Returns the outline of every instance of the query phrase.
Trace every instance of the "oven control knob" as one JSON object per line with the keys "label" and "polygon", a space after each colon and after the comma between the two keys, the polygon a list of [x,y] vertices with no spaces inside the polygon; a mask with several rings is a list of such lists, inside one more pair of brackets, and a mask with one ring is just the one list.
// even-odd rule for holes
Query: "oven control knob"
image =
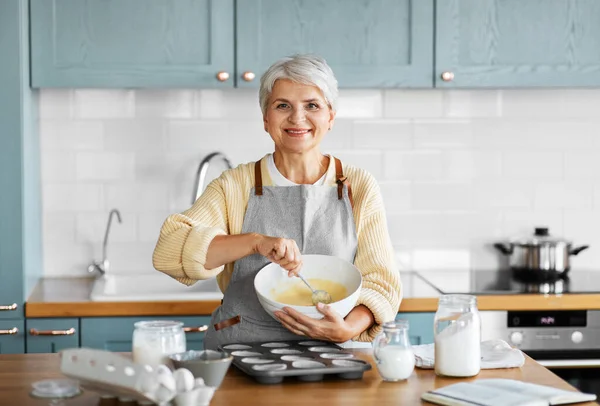
{"label": "oven control knob", "polygon": [[521,344],[523,340],[523,334],[520,332],[514,332],[510,334],[510,341],[514,344]]}
{"label": "oven control knob", "polygon": [[578,344],[582,342],[583,338],[583,334],[579,331],[574,331],[571,336],[571,338],[572,342]]}

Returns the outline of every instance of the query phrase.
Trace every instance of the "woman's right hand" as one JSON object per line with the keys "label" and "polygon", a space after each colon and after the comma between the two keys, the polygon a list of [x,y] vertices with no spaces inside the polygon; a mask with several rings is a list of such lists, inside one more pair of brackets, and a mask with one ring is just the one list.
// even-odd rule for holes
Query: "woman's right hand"
{"label": "woman's right hand", "polygon": [[288,271],[289,276],[295,276],[299,273],[302,263],[301,253],[296,243],[293,239],[280,238],[260,235],[257,243],[255,247],[255,251],[272,262],[277,264]]}

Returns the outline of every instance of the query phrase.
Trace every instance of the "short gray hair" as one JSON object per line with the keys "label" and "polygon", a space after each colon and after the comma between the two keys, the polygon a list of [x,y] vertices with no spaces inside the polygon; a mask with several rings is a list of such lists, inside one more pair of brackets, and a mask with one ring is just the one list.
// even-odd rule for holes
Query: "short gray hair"
{"label": "short gray hair", "polygon": [[314,55],[307,54],[305,55],[295,55],[282,58],[272,64],[262,76],[260,81],[259,98],[259,103],[264,116],[267,110],[270,95],[277,80],[281,79],[285,79],[302,84],[316,86],[321,90],[330,109],[336,111],[337,107],[338,91],[338,83],[331,68],[322,57]]}

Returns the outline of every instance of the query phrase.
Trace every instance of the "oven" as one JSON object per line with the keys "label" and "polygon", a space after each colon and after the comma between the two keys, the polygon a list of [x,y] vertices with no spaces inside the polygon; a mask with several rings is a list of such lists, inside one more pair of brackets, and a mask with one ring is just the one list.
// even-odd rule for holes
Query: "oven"
{"label": "oven", "polygon": [[600,310],[549,310],[545,311],[482,311],[482,340],[500,338],[522,351],[581,391],[595,394],[600,397]]}

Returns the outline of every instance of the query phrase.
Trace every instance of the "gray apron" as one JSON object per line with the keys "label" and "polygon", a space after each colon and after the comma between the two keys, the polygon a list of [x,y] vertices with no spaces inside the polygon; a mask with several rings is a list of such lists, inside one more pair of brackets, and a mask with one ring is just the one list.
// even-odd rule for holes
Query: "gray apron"
{"label": "gray apron", "polygon": [[[335,160],[336,168],[337,187],[305,185],[278,187],[262,185],[260,161],[255,164],[255,187],[251,192],[242,228],[242,233],[256,233],[295,240],[302,254],[319,254],[335,256],[354,263],[357,245],[357,238],[352,209],[352,196],[349,181],[343,176],[341,163],[338,159],[330,157]],[[216,349],[220,345],[239,343],[302,339],[307,337],[297,335],[288,330],[266,312],[260,304],[254,289],[254,279],[259,270],[271,261],[259,254],[254,254],[235,261],[232,276],[223,298],[221,306],[213,312],[210,325],[205,335],[204,344],[205,349]]]}

